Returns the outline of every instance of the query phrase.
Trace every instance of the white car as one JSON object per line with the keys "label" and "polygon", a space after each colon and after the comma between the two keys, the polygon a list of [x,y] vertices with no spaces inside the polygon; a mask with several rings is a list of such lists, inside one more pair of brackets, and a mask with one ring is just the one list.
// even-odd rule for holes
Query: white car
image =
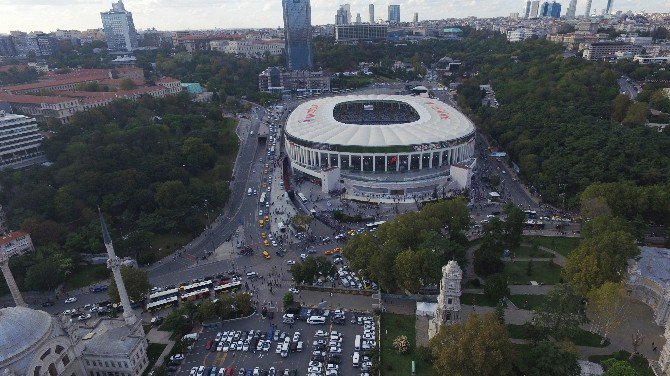
{"label": "white car", "polygon": [[295,265],[295,261],[291,260],[287,260],[286,263],[289,265]]}
{"label": "white car", "polygon": [[298,289],[294,288],[290,288],[289,291],[290,292],[294,294],[300,294],[300,291]]}
{"label": "white car", "polygon": [[184,359],[184,355],[182,354],[176,354],[171,357],[170,356],[170,360],[175,361],[183,361]]}
{"label": "white car", "polygon": [[65,300],[65,304],[73,303],[77,301],[77,298],[75,297],[70,297]]}
{"label": "white car", "polygon": [[322,330],[318,330],[315,334],[315,337],[324,337],[328,336],[328,333]]}
{"label": "white car", "polygon": [[282,345],[280,344],[278,344],[275,351],[276,354],[280,354],[282,351]]}

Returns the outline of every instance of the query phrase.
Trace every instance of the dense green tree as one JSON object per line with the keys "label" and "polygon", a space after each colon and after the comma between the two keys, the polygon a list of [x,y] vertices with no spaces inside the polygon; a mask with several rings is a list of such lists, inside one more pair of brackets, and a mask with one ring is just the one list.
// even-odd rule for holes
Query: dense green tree
{"label": "dense green tree", "polygon": [[570,285],[566,284],[556,284],[546,296],[546,300],[534,313],[534,320],[537,326],[545,329],[556,338],[560,339],[565,338],[576,332],[581,324],[587,320],[584,311],[583,298],[578,295]]}
{"label": "dense green tree", "polygon": [[605,367],[605,371],[602,376],[638,376],[639,374],[632,365],[628,362],[624,360],[619,360],[612,358],[604,360],[602,363]]}
{"label": "dense green tree", "polygon": [[[121,271],[122,278],[131,301],[139,303],[143,302],[152,287],[148,279],[146,271],[139,269],[130,267],[122,266]],[[118,303],[120,299],[119,295],[113,275],[108,291],[109,296],[112,301]]]}
{"label": "dense green tree", "polygon": [[507,276],[501,273],[497,273],[499,274],[494,274],[486,278],[484,282],[484,294],[490,299],[498,301],[504,298],[510,294],[510,290],[508,286]]}
{"label": "dense green tree", "polygon": [[523,210],[513,203],[508,203],[502,208],[506,216],[505,221],[506,242],[509,247],[517,247],[520,243],[524,226],[525,214]]}
{"label": "dense green tree", "polygon": [[543,341],[538,344],[530,348],[530,350],[520,355],[524,358],[523,364],[526,366],[521,370],[525,375],[532,376],[580,376],[581,370],[576,355],[563,349],[554,342],[547,341]]}
{"label": "dense green tree", "polygon": [[451,325],[443,325],[437,335],[430,340],[430,347],[434,358],[433,365],[436,374],[442,376],[450,375],[467,376],[502,376],[514,374],[512,368],[513,349],[509,342],[509,336],[505,327],[493,314],[489,314],[481,316],[472,314],[464,322]]}

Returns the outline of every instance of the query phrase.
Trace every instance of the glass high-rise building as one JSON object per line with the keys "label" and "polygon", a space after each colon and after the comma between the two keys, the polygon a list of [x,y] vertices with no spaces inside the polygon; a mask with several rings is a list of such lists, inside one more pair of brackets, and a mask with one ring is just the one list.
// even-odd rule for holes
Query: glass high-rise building
{"label": "glass high-rise building", "polygon": [[391,23],[400,23],[400,5],[389,5],[388,8],[388,22]]}
{"label": "glass high-rise building", "polygon": [[137,33],[133,21],[132,13],[125,10],[124,4],[120,0],[116,3],[112,4],[112,10],[105,12],[101,12],[101,17],[108,48],[113,51],[132,51],[138,47]]}
{"label": "glass high-rise building", "polygon": [[604,8],[604,13],[605,15],[609,15],[612,13],[613,1],[614,0],[607,0],[607,4],[605,10]]}
{"label": "glass high-rise building", "polygon": [[291,70],[310,70],[312,67],[312,51],[311,42],[312,38],[311,19],[311,9],[309,0],[282,0],[285,38],[286,48],[285,48],[287,68]]}

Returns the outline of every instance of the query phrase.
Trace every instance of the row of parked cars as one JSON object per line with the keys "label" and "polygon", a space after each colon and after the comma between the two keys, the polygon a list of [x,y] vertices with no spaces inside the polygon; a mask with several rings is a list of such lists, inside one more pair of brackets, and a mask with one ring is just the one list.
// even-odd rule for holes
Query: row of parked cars
{"label": "row of parked cars", "polygon": [[250,330],[252,331],[227,331],[217,333],[214,339],[209,340],[205,346],[205,350],[224,352],[234,351],[257,352],[269,352],[273,341],[278,343],[278,348],[282,350],[285,343],[287,355],[282,354],[283,358],[287,356],[289,352],[302,351],[302,343],[300,340],[300,332],[295,332],[292,337],[289,333],[278,330],[268,332]]}
{"label": "row of parked cars", "polygon": [[274,367],[270,367],[269,369],[263,369],[259,367],[251,368],[241,368],[235,371],[234,367],[220,367],[222,368],[201,366],[191,368],[189,376],[297,376],[297,369],[288,370],[290,369],[278,370]]}

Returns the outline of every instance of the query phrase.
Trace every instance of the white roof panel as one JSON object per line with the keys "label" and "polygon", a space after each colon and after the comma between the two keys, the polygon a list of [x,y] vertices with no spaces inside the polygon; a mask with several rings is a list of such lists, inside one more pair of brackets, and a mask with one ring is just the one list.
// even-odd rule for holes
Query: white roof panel
{"label": "white roof panel", "polygon": [[[321,98],[303,103],[294,110],[289,117],[286,127],[287,134],[299,139],[312,142],[348,146],[371,146],[380,147],[385,146],[416,145],[447,141],[466,136],[474,132],[474,125],[467,117],[449,105],[434,99],[422,97],[393,95],[352,95]],[[333,115],[334,108],[338,103],[361,101],[376,101],[397,101],[407,103],[415,109],[419,116],[419,120],[413,122],[397,124],[368,124],[360,125],[343,123],[336,120]]]}

